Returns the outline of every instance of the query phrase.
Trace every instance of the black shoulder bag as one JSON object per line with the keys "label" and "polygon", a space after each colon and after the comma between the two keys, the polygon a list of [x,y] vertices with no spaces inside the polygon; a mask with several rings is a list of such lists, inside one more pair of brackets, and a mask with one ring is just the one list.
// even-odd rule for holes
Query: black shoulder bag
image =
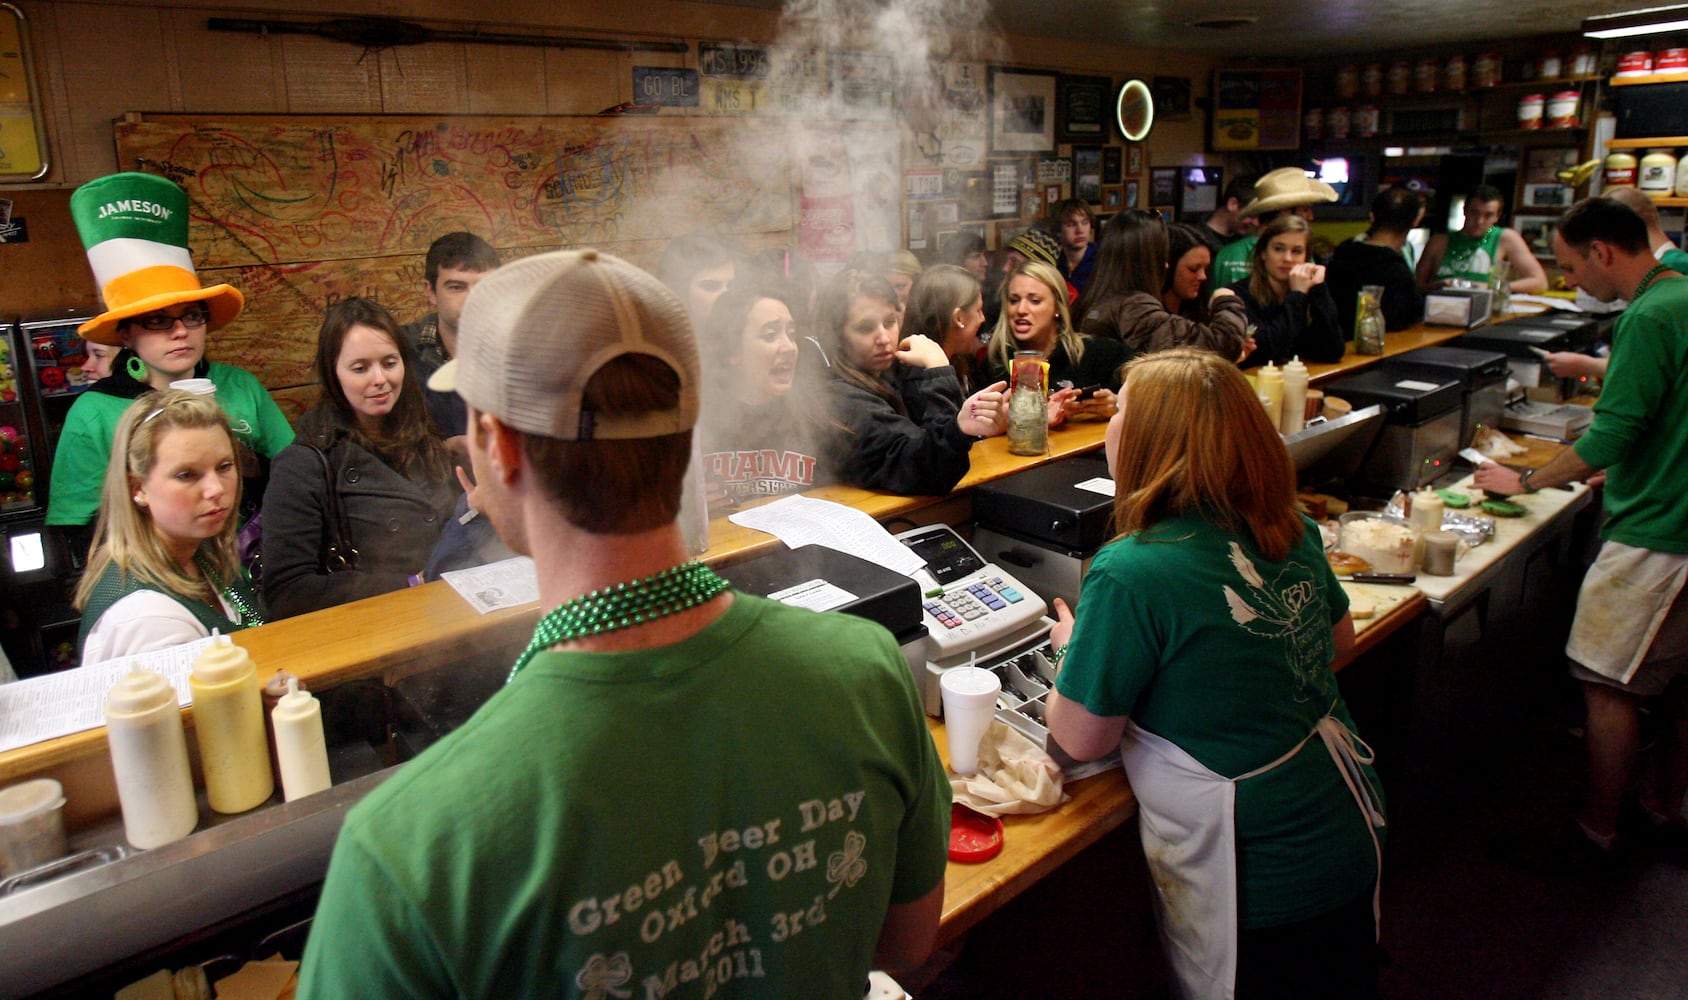
{"label": "black shoulder bag", "polygon": [[338,488],[336,476],[326,453],[314,445],[306,444],[319,460],[326,483],[325,506],[325,520],[318,562],[319,573],[328,574],[358,568],[359,554],[352,542],[350,524]]}

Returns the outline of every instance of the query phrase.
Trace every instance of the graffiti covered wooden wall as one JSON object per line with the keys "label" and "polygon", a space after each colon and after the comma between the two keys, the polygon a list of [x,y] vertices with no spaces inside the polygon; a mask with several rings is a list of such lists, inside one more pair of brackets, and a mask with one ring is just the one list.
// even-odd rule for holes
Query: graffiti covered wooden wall
{"label": "graffiti covered wooden wall", "polygon": [[652,268],[670,236],[702,228],[738,237],[750,245],[787,245],[797,224],[791,146],[779,123],[658,117],[379,117],[146,115],[116,123],[116,140],[122,165],[168,176],[187,189],[192,209],[189,240],[203,281],[229,281],[248,295],[247,313],[212,339],[210,357],[252,370],[296,414],[311,393],[288,391],[311,383],[310,364],[320,317],[327,305],[349,295],[372,295],[404,322],[425,313],[421,266],[429,243],[444,233],[465,229],[487,238],[507,260],[560,247],[595,245]]}

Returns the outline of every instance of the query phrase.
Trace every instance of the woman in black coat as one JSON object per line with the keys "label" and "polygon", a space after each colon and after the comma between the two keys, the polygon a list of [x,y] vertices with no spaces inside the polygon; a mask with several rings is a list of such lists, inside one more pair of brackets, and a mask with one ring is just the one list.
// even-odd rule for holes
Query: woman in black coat
{"label": "woman in black coat", "polygon": [[[315,366],[323,396],[300,420],[298,439],[274,458],[263,514],[263,591],[273,618],[284,618],[400,589],[420,576],[460,493],[441,434],[427,415],[420,376],[411,347],[388,312],[373,300],[352,297],[329,308],[320,334]],[[328,550],[345,532],[354,551],[331,560]],[[335,518],[335,495],[344,519]]]}

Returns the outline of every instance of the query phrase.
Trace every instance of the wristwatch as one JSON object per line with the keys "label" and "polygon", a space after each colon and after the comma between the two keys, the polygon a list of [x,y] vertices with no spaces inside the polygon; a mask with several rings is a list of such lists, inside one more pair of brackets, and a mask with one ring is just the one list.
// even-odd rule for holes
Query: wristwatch
{"label": "wristwatch", "polygon": [[1527,494],[1532,494],[1537,492],[1538,488],[1531,486],[1531,479],[1537,470],[1536,468],[1528,468],[1521,473],[1519,478],[1521,490]]}

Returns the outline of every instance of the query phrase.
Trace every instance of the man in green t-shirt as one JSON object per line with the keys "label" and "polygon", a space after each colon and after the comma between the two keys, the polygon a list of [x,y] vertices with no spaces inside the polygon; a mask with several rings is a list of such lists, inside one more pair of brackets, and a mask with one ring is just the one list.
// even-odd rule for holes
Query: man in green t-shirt
{"label": "man in green t-shirt", "polygon": [[942,906],[951,793],[905,660],[889,632],[860,618],[802,610],[733,591],[689,552],[676,520],[699,407],[700,364],[685,304],[654,277],[608,254],[587,250],[532,255],[486,276],[469,295],[459,326],[459,352],[430,379],[432,388],[456,391],[466,403],[474,502],[512,549],[532,556],[544,615],[505,685],[463,726],[410,763],[350,812],[337,842],[301,970],[301,998],[531,997],[542,996],[705,998],[713,994],[858,998],[872,965],[912,969],[930,952]]}
{"label": "man in green t-shirt", "polygon": [[[1261,228],[1286,212],[1297,215],[1312,224],[1314,205],[1336,201],[1338,196],[1330,185],[1309,176],[1306,171],[1298,167],[1286,167],[1268,172],[1254,183],[1254,198],[1238,213],[1243,219],[1257,219]],[[1216,289],[1248,280],[1251,271],[1253,250],[1259,238],[1251,233],[1225,245],[1215,256],[1212,268],[1212,287]]]}
{"label": "man in green t-shirt", "polygon": [[[1635,188],[1621,187],[1612,190],[1607,196],[1635,211],[1647,227],[1647,239],[1655,259],[1679,274],[1688,274],[1688,253],[1677,247],[1663,230],[1657,207],[1650,197]],[[1551,353],[1544,359],[1554,374],[1562,378],[1604,378],[1609,359],[1573,351]]]}
{"label": "man in green t-shirt", "polygon": [[1585,695],[1588,781],[1576,825],[1518,845],[1513,859],[1530,868],[1588,868],[1609,862],[1617,836],[1619,815],[1640,749],[1641,707],[1652,702],[1661,725],[1660,760],[1653,780],[1642,784],[1638,806],[1649,838],[1678,860],[1688,859],[1688,828],[1681,811],[1688,778],[1688,644],[1688,602],[1682,595],[1688,572],[1688,372],[1688,281],[1653,257],[1642,218],[1612,198],[1590,198],[1562,215],[1554,240],[1555,256],[1568,281],[1605,302],[1626,296],[1631,302],[1616,324],[1606,382],[1587,434],[1544,466],[1521,473],[1486,463],[1475,476],[1478,487],[1504,494],[1528,493],[1605,473],[1603,545],[1582,586],[1566,652]]}

